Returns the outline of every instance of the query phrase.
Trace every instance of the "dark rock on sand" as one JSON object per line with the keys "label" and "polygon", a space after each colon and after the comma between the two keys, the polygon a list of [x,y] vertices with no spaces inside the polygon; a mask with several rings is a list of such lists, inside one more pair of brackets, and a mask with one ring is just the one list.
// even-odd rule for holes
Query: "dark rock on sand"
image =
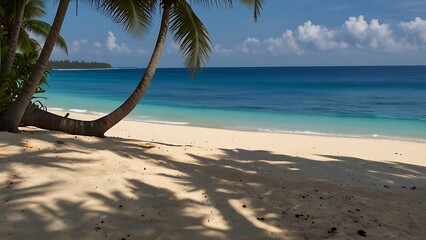
{"label": "dark rock on sand", "polygon": [[358,235],[365,237],[367,237],[366,232],[363,230],[359,230],[357,231]]}

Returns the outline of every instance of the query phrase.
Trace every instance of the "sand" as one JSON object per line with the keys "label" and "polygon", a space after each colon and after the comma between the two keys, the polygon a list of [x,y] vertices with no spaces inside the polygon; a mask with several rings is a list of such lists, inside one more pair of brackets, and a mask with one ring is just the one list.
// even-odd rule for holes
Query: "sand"
{"label": "sand", "polygon": [[[22,128],[22,134],[0,133],[0,239],[378,239],[425,239],[426,213],[426,143],[404,141],[248,132],[123,121],[108,132],[106,138],[84,137],[31,128]],[[70,117],[89,119],[94,117],[72,113]]]}

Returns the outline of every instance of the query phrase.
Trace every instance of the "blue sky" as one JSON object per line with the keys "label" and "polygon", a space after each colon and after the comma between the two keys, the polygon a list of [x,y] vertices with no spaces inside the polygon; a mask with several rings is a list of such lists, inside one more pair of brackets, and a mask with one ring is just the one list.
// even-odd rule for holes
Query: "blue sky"
{"label": "blue sky", "polygon": [[[282,0],[267,0],[258,22],[253,22],[251,9],[235,4],[233,9],[207,9],[194,6],[195,11],[205,24],[211,35],[214,49],[207,66],[282,66],[365,65],[426,65],[426,0],[329,0],[325,1],[313,0],[286,1]],[[54,51],[52,59],[59,60],[63,59],[107,62],[116,67],[145,67],[148,61],[155,42],[160,16],[156,15],[156,21],[151,30],[143,38],[133,39],[116,23],[80,2],[78,16],[75,12],[75,1],[70,6],[61,34],[68,41],[69,55],[67,56],[59,50]],[[183,67],[183,59],[170,35],[159,67]],[[48,15],[43,20],[52,23],[57,4],[50,0],[46,2]]]}

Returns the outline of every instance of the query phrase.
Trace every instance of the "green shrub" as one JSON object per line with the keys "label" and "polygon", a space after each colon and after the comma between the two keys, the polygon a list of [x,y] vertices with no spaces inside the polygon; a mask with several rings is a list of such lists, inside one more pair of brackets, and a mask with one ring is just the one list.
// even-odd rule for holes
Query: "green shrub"
{"label": "green shrub", "polygon": [[[28,81],[30,75],[38,59],[38,52],[34,52],[24,53],[26,54],[18,53],[16,54],[11,74],[6,78],[0,79],[0,118],[6,110],[9,105],[14,101],[21,92],[26,81]],[[49,71],[47,70],[43,76],[37,89],[36,94],[40,93],[44,93],[43,85],[47,85],[47,78]],[[6,54],[7,48],[4,47],[0,48],[1,58],[0,65]],[[36,100],[31,104],[35,104],[39,107],[43,107],[40,101]],[[33,98],[39,98],[38,96]]]}

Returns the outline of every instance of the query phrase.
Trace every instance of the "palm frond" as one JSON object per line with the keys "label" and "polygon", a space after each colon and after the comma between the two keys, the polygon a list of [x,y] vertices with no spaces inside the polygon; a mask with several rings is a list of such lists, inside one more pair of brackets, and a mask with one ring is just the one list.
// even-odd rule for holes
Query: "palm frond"
{"label": "palm frond", "polygon": [[265,0],[240,0],[241,3],[248,6],[249,7],[253,7],[253,17],[254,21],[258,21],[257,20],[260,15],[260,12],[262,9],[265,2]]}
{"label": "palm frond", "polygon": [[[35,35],[40,36],[46,39],[51,28],[50,24],[47,23],[39,20],[27,20],[24,27],[35,34]],[[67,45],[65,40],[62,36],[58,36],[58,40],[56,44],[59,48],[63,50],[66,54],[68,54],[68,50]]]}
{"label": "palm frond", "polygon": [[34,51],[33,46],[32,42],[31,44],[31,39],[28,33],[22,28],[21,28],[18,41],[18,47],[20,51],[26,53],[24,52],[29,52]]}
{"label": "palm frond", "polygon": [[38,53],[41,52],[42,48],[39,42],[34,39],[31,38],[30,41],[31,41],[32,49],[36,50],[34,51]]}
{"label": "palm frond", "polygon": [[24,15],[27,19],[31,19],[44,16],[46,13],[44,9],[46,8],[45,5],[45,3],[41,0],[28,0],[26,5]]}
{"label": "palm frond", "polygon": [[208,56],[211,52],[211,43],[208,31],[201,21],[196,15],[189,4],[185,1],[179,1],[172,5],[170,29],[174,35],[174,39],[180,46],[180,51],[185,57],[185,66],[192,69],[192,77],[195,77],[197,71],[200,67],[204,66],[206,61],[208,60]]}
{"label": "palm frond", "polygon": [[122,25],[126,31],[130,33],[133,37],[137,37],[145,34],[152,24],[153,18],[155,13],[158,0],[137,0],[139,1],[131,0],[81,0],[89,4],[93,7],[107,16],[113,19],[113,21]]}

